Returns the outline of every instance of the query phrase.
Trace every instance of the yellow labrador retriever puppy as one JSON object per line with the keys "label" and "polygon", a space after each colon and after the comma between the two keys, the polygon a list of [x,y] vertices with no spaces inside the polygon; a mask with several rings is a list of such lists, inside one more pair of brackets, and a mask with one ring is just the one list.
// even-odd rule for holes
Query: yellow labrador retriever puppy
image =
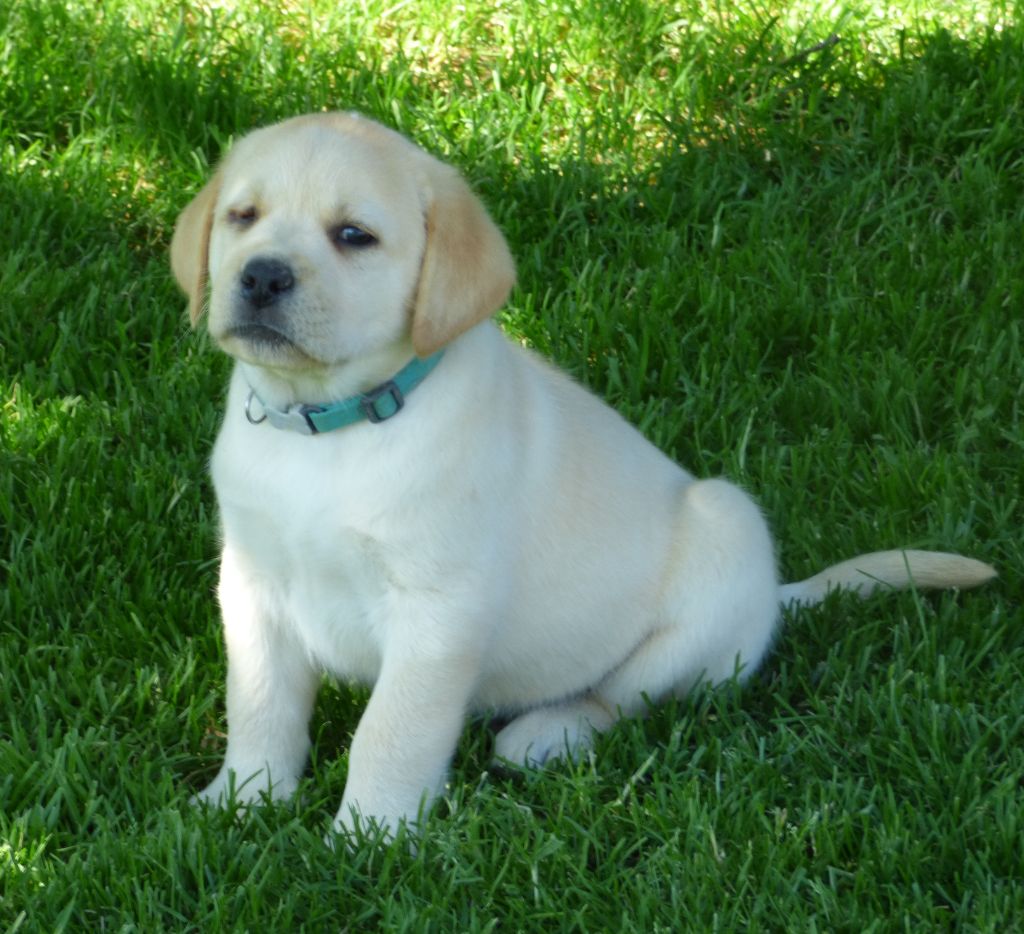
{"label": "yellow labrador retriever puppy", "polygon": [[207,305],[212,339],[237,361],[211,466],[224,529],[219,591],[228,656],[226,757],[221,772],[199,798],[216,802],[288,796],[295,790],[309,749],[307,727],[321,671],[373,684],[372,696],[352,740],[347,786],[334,826],[342,830],[369,818],[389,830],[416,817],[440,792],[467,711],[491,709],[513,717],[496,739],[497,756],[522,764],[579,752],[619,717],[643,713],[646,702],[752,672],[767,651],[784,604],[819,602],[831,587],[869,593],[880,587],[972,587],[994,575],[986,564],[953,555],[895,550],[855,558],[797,584],[779,585],[768,526],[749,496],[723,480],[697,480],[662,454],[608,407],[531,353],[505,339],[489,319],[510,293],[515,267],[503,237],[459,175],[394,132],[356,114],[324,114],[291,119],[242,138],[177,222],[171,261],[196,323]]}

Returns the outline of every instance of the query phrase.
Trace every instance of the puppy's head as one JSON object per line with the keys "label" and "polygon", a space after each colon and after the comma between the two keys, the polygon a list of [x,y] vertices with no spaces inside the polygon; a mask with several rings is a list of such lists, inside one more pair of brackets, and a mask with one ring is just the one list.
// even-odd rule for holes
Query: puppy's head
{"label": "puppy's head", "polygon": [[346,113],[299,117],[253,132],[235,145],[211,181],[181,213],[172,239],[171,258],[175,278],[189,297],[192,323],[199,323],[210,283],[209,331],[229,354],[254,364],[297,370],[338,365],[409,338],[417,354],[426,357],[495,312],[506,298],[514,280],[514,265],[503,237],[459,175],[394,132],[364,118]]}

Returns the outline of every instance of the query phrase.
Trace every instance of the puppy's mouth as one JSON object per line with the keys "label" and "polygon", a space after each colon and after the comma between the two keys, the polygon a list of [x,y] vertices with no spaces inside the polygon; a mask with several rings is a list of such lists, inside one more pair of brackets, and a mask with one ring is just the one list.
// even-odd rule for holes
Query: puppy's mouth
{"label": "puppy's mouth", "polygon": [[243,323],[231,327],[221,336],[221,340],[228,339],[236,339],[257,347],[265,347],[269,349],[288,348],[299,349],[289,336],[274,326],[263,323]]}
{"label": "puppy's mouth", "polygon": [[251,322],[247,322],[233,325],[214,337],[219,346],[229,355],[253,364],[263,364],[291,366],[302,366],[318,362],[285,332],[272,324]]}

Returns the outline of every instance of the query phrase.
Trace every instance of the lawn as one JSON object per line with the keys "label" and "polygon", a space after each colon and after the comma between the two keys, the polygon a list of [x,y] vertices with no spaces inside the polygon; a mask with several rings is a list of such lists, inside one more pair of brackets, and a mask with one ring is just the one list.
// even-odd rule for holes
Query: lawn
{"label": "lawn", "polygon": [[[1024,423],[1024,23],[1009,0],[867,3],[599,0],[233,4],[110,0],[20,0],[0,6],[0,925],[9,931],[927,931],[1010,931],[1024,926]],[[367,697],[365,689],[326,683],[314,715],[312,765],[295,802],[234,815],[190,809],[188,797],[215,772],[224,747],[224,663],[215,598],[218,520],[206,470],[229,364],[188,322],[166,258],[174,221],[231,138],[293,112],[359,108],[462,168],[509,237],[520,281],[500,319],[509,334],[558,361],[696,474],[725,474],[756,494],[772,524],[787,581],[862,551],[899,545],[961,551],[995,564],[1001,579],[977,592],[831,599],[788,619],[771,659],[748,685],[702,692],[611,730],[584,761],[527,774],[493,768],[488,723],[467,725],[444,800],[414,851],[368,843],[334,854],[321,841],[345,786],[347,744]]]}

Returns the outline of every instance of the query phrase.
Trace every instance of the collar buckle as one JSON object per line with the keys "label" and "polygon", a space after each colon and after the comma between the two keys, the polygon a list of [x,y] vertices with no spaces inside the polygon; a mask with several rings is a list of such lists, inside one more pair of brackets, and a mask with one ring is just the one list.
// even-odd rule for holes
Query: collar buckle
{"label": "collar buckle", "polygon": [[[322,406],[302,405],[288,411],[289,416],[296,415],[295,424],[287,426],[300,433],[316,435],[320,433],[320,430],[311,416],[319,414],[324,410]],[[305,423],[306,428],[301,427],[298,419]]]}
{"label": "collar buckle", "polygon": [[401,411],[405,403],[405,398],[400,388],[393,379],[362,395],[359,402],[359,408],[368,421],[375,424],[385,421]]}

